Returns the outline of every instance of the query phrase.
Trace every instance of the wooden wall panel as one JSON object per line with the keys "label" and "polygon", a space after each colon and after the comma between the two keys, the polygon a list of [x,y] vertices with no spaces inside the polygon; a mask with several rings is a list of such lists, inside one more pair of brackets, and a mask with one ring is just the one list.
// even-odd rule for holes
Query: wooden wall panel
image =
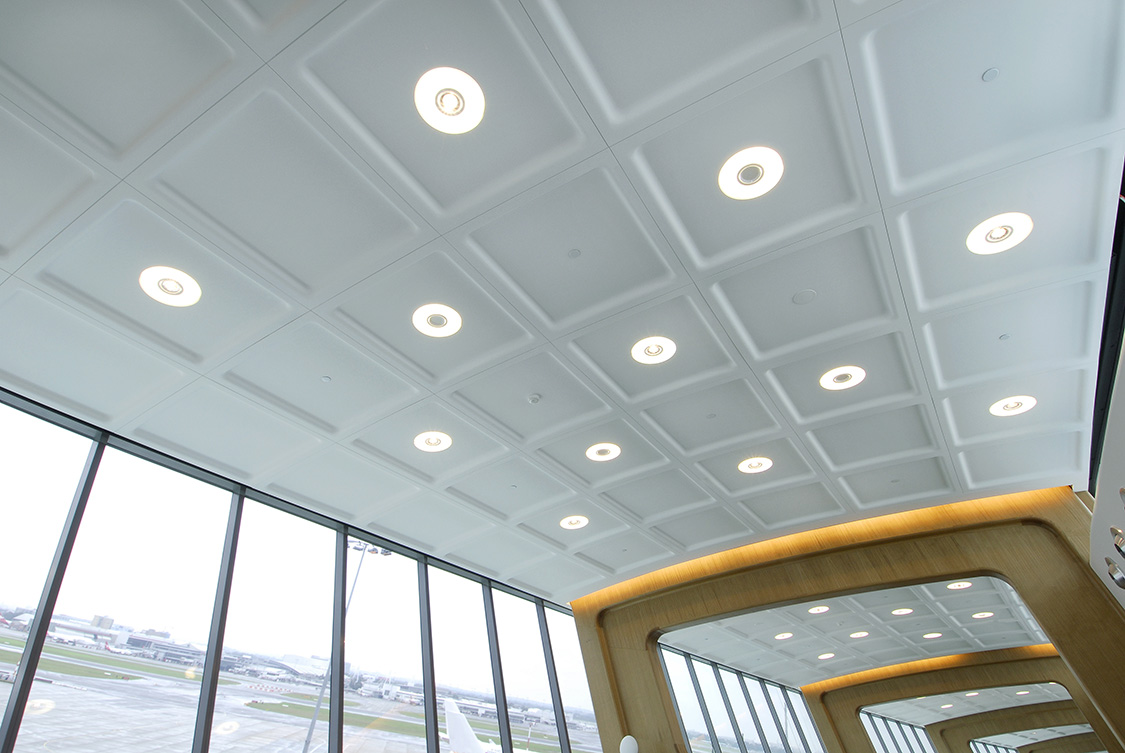
{"label": "wooden wall panel", "polygon": [[1016,749],[1018,753],[1093,753],[1104,750],[1102,742],[1097,735],[1089,733],[1061,737],[1021,746]]}
{"label": "wooden wall panel", "polygon": [[940,721],[926,726],[925,730],[937,753],[970,753],[969,743],[973,740],[1046,727],[1083,724],[1087,723],[1087,718],[1072,700],[1057,701],[1004,708]]}

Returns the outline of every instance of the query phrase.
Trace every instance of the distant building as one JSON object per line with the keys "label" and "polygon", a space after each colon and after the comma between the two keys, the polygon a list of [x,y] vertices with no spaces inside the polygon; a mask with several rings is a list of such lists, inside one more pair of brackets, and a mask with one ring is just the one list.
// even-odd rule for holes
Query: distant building
{"label": "distant building", "polygon": [[108,629],[112,629],[114,625],[113,617],[96,615],[90,623],[94,628]]}

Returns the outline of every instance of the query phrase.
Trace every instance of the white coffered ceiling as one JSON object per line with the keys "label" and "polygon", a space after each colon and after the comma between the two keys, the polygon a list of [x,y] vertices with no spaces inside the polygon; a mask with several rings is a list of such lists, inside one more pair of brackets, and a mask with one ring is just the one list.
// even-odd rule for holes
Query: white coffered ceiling
{"label": "white coffered ceiling", "polygon": [[[1123,6],[1115,0],[1001,1],[596,2],[588,0],[172,1],[9,0],[0,5],[0,385],[278,496],[561,602],[647,570],[766,537],[886,512],[1045,486],[1086,484],[1102,308],[1125,141]],[[445,136],[422,122],[412,100],[418,76],[439,65],[470,72],[486,94],[484,121],[468,134]],[[718,191],[717,170],[737,150],[769,145],[785,159],[780,183],[760,199],[733,201]],[[989,216],[1016,210],[1034,218],[1033,234],[1014,250],[987,257],[967,252],[966,234]],[[165,308],[140,292],[137,275],[152,264],[183,268],[203,286],[199,304]],[[465,324],[454,337],[427,338],[410,325],[414,309],[433,301],[455,307]],[[673,338],[673,359],[653,367],[631,361],[629,346],[650,334]],[[864,367],[868,378],[852,390],[823,391],[820,374],[848,363]],[[1035,395],[1039,406],[1024,415],[996,419],[987,407],[1010,395]],[[413,436],[438,429],[454,438],[447,452],[419,453]],[[589,462],[586,447],[609,440],[623,449],[613,462]],[[769,472],[743,475],[735,466],[750,455],[773,459]],[[590,517],[588,527],[567,532],[557,522],[575,513]]]}

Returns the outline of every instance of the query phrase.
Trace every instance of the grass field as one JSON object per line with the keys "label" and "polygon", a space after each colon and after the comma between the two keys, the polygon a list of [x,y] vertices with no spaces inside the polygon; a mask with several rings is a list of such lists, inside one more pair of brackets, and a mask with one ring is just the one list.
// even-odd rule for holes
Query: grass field
{"label": "grass field", "polygon": [[[43,670],[73,676],[120,680],[127,680],[140,679],[134,675],[125,675],[120,673],[101,670],[93,667],[52,659],[48,657],[41,657],[38,667]],[[21,653],[0,649],[0,660],[16,664],[20,661]]]}
{"label": "grass field", "polygon": [[[98,651],[66,648],[50,644],[44,646],[43,653],[60,657],[77,659],[102,666],[131,671],[135,673],[183,679],[201,680],[202,670],[190,668],[175,669],[153,665],[145,662],[107,654]],[[57,661],[45,656],[40,659],[39,667],[48,671],[55,671],[78,676],[105,677],[110,674],[65,661]],[[26,642],[8,638],[0,638],[0,644],[23,648]],[[220,678],[219,685],[236,685],[236,681]],[[0,658],[6,653],[17,657],[12,663],[18,663],[18,655],[0,650]],[[73,671],[56,667],[76,667],[84,671]],[[126,679],[138,679],[130,676]]]}

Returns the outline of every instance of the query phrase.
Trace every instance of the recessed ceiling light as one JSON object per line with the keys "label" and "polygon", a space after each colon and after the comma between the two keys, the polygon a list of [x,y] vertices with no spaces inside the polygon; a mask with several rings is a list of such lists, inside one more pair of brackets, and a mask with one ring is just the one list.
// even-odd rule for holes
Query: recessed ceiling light
{"label": "recessed ceiling light", "polygon": [[870,633],[867,631],[858,631],[850,634],[849,638],[857,639],[867,637]]}
{"label": "recessed ceiling light", "polygon": [[934,639],[942,637],[942,633],[938,632],[932,632],[923,635],[922,637],[925,639]]}
{"label": "recessed ceiling light", "polygon": [[969,692],[964,695],[967,697],[975,697],[980,695],[980,693],[975,691],[971,692]]}
{"label": "recessed ceiling light", "polygon": [[459,313],[447,305],[436,303],[430,303],[417,307],[412,316],[412,324],[420,333],[433,337],[448,337],[458,332],[462,325],[462,319]]}
{"label": "recessed ceiling light", "polygon": [[153,266],[142,271],[139,277],[139,283],[143,291],[151,298],[165,305],[176,307],[188,307],[199,301],[201,296],[201,288],[194,278],[181,270],[164,266]]}
{"label": "recessed ceiling light", "polygon": [[774,638],[776,640],[786,640],[792,638],[794,634],[791,632],[783,632],[775,635]]}
{"label": "recessed ceiling light", "polygon": [[821,654],[817,657],[819,660],[827,660],[835,657],[835,653],[828,652]]}
{"label": "recessed ceiling light", "polygon": [[599,462],[603,462],[612,460],[618,457],[621,453],[621,449],[617,444],[606,442],[602,442],[590,446],[586,451],[586,457],[591,460]]}
{"label": "recessed ceiling light", "polygon": [[647,365],[658,364],[669,360],[676,353],[676,343],[669,338],[661,336],[650,336],[637,341],[631,348],[631,357],[639,363]]}
{"label": "recessed ceiling light", "polygon": [[852,365],[847,365],[834,368],[824,373],[819,380],[820,385],[825,389],[834,391],[848,389],[857,385],[865,379],[866,373],[863,368]]}
{"label": "recessed ceiling light", "polygon": [[1037,401],[1035,397],[1024,395],[1016,395],[999,400],[990,406],[989,411],[992,415],[1002,417],[1017,415],[1028,411],[1035,407]]}
{"label": "recessed ceiling light", "polygon": [[773,465],[773,461],[767,457],[753,457],[742,460],[737,466],[739,471],[743,473],[750,474],[760,473],[769,470]]}
{"label": "recessed ceiling light", "polygon": [[946,588],[950,590],[961,590],[966,589],[972,587],[973,583],[966,581],[962,581],[958,582],[954,582],[947,585]]}
{"label": "recessed ceiling light", "polygon": [[1028,237],[1033,228],[1033,222],[1029,215],[1019,212],[1009,212],[996,215],[978,224],[966,237],[966,246],[973,254],[988,255],[1010,250]]}
{"label": "recessed ceiling light", "polygon": [[585,527],[589,522],[588,517],[581,515],[573,515],[562,519],[559,524],[563,529],[574,530]]}
{"label": "recessed ceiling light", "polygon": [[463,134],[475,128],[482,120],[485,108],[484,94],[478,83],[468,74],[458,69],[449,67],[440,67],[429,70],[420,77],[416,85],[414,95],[416,108],[425,122],[436,130],[449,134]]}
{"label": "recessed ceiling light", "polygon": [[899,608],[892,610],[891,614],[897,616],[902,616],[912,614],[914,610],[911,608]]}
{"label": "recessed ceiling light", "polygon": [[941,709],[945,709],[952,708],[954,704],[948,703],[950,704],[944,704],[940,706]]}
{"label": "recessed ceiling light", "polygon": [[822,614],[828,612],[830,608],[825,605],[811,607],[807,610],[809,614]]}
{"label": "recessed ceiling light", "polygon": [[981,612],[975,613],[972,616],[973,619],[985,619],[994,616],[994,613],[989,611],[985,611]]}
{"label": "recessed ceiling light", "polygon": [[438,431],[426,431],[417,435],[414,439],[414,446],[418,449],[427,452],[440,452],[449,448],[452,443],[452,439],[448,434]]}
{"label": "recessed ceiling light", "polygon": [[1016,695],[1026,695],[1030,693],[1030,691],[1028,690],[1021,690],[1023,691],[1018,691],[1017,690]]}
{"label": "recessed ceiling light", "polygon": [[780,180],[784,171],[783,161],[779,153],[770,147],[755,146],[741,150],[730,157],[722,166],[718,174],[718,184],[721,191],[730,198],[738,200],[748,200],[760,197],[774,188]]}

